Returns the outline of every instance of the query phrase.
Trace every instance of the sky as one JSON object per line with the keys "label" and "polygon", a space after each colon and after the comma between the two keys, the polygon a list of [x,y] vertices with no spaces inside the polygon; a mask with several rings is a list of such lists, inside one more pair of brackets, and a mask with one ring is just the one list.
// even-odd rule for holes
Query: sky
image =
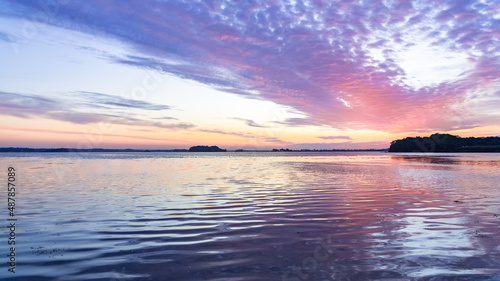
{"label": "sky", "polygon": [[42,0],[38,1],[0,1],[0,147],[145,148],[188,148],[193,145],[215,145],[229,149],[348,149],[387,148],[392,140],[410,136],[426,136],[438,132],[475,137],[500,135],[500,2],[496,0],[441,0],[429,1],[389,0],[229,1],[97,1]]}

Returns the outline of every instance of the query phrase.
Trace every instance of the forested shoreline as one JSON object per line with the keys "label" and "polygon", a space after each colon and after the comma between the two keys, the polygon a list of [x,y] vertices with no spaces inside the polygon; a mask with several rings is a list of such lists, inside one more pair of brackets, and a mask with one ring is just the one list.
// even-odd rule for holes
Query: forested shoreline
{"label": "forested shoreline", "polygon": [[482,137],[478,138],[472,137],[463,138],[459,136],[448,134],[441,134],[437,133],[427,137],[409,137],[402,139],[392,141],[388,152],[500,152],[500,137]]}

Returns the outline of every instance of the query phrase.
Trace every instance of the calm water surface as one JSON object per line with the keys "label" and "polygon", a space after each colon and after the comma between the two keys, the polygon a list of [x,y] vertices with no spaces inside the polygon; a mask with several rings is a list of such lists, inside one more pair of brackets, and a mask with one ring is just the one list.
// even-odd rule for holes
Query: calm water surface
{"label": "calm water surface", "polygon": [[[7,166],[14,166],[17,172],[16,274],[8,273],[6,263],[6,231],[2,231],[2,257],[0,277],[18,280],[316,280],[500,280],[500,154],[450,154],[324,153],[168,153],[0,154],[2,181],[7,182]],[[6,192],[1,192],[1,201],[6,209]],[[2,219],[6,225],[7,212],[1,211]]]}

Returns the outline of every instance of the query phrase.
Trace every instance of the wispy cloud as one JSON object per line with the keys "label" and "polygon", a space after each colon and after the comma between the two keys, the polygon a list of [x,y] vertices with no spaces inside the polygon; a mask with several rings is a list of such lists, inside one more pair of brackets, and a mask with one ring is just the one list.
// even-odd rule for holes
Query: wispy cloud
{"label": "wispy cloud", "polygon": [[0,33],[0,40],[3,41],[8,42],[12,42],[13,40],[8,34],[1,32]]}
{"label": "wispy cloud", "polygon": [[239,120],[245,122],[248,126],[260,128],[269,128],[269,126],[266,126],[258,124],[252,120],[241,118],[234,117],[230,119]]}
{"label": "wispy cloud", "polygon": [[285,141],[275,137],[264,137],[263,136],[262,141],[269,143],[273,143],[275,145],[291,145],[294,143],[286,141]]}
{"label": "wispy cloud", "polygon": [[230,132],[224,131],[217,129],[203,129],[195,128],[194,131],[226,135],[232,135],[237,136],[248,139],[253,141],[249,143],[244,141],[245,146],[250,147],[256,145],[255,147],[270,143],[277,145],[288,145],[294,143],[286,141],[280,139],[276,137],[264,136],[257,134],[246,133],[236,132]]}
{"label": "wispy cloud", "polygon": [[55,110],[57,107],[57,102],[51,99],[38,96],[34,96],[22,94],[6,92],[0,92],[0,114],[5,115],[9,115],[24,118],[30,118],[31,116],[43,114],[48,111]]}
{"label": "wispy cloud", "polygon": [[[196,126],[187,122],[167,123],[141,118],[136,118],[122,112],[96,113],[82,111],[82,103],[77,101],[59,100],[46,98],[34,95],[4,92],[0,92],[0,115],[7,115],[25,118],[29,118],[40,117],[79,124],[97,123],[101,122],[135,126],[149,126],[167,129],[188,129],[193,128]],[[97,99],[86,100],[90,103],[84,103],[85,108],[90,106],[92,101],[98,104],[106,104],[121,107],[128,107],[128,103],[132,101],[118,97],[103,94],[84,95],[84,97],[100,97]],[[156,105],[144,102],[140,102],[132,108],[152,110],[164,110],[169,108],[168,106]]]}
{"label": "wispy cloud", "polygon": [[197,131],[201,132],[210,133],[226,135],[233,135],[243,137],[251,137],[247,134],[236,132],[228,132],[216,129],[197,129]]}
{"label": "wispy cloud", "polygon": [[152,119],[163,120],[178,120],[178,118],[166,116],[164,117],[156,117]]}
{"label": "wispy cloud", "polygon": [[336,139],[345,140],[351,140],[353,139],[349,136],[319,136],[318,138],[330,140]]}
{"label": "wispy cloud", "polygon": [[99,93],[80,91],[78,97],[83,98],[88,101],[90,106],[95,106],[96,104],[109,107],[117,107],[132,108],[137,109],[158,111],[163,110],[167,110],[172,109],[166,105],[153,104],[145,101],[129,99],[114,95]]}
{"label": "wispy cloud", "polygon": [[282,121],[270,121],[273,123],[289,126],[295,127],[296,126],[317,126],[323,124],[317,121],[312,118],[301,118],[295,117],[293,118],[288,118]]}

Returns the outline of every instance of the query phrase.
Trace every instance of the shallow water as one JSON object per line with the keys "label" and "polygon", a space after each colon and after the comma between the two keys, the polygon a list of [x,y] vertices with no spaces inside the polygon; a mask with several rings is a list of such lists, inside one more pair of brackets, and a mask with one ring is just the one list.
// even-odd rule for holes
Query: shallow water
{"label": "shallow water", "polygon": [[[7,181],[7,166],[16,168],[16,256],[17,265],[15,274],[8,273],[5,254],[1,265],[0,277],[9,277],[13,280],[374,280],[500,280],[500,154],[432,154],[344,153],[73,153],[13,154],[5,153],[0,155],[3,182]],[[8,250],[6,241],[0,242],[2,254]],[[0,200],[6,206],[6,192],[2,192]],[[7,213],[2,211],[2,221],[6,223]]]}

